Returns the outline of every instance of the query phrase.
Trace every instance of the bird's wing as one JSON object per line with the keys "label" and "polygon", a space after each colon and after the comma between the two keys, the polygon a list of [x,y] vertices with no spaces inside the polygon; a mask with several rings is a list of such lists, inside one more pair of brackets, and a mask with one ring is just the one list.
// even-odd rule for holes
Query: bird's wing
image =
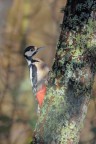
{"label": "bird's wing", "polygon": [[36,91],[37,83],[37,70],[36,66],[32,64],[30,68],[30,77],[33,90]]}
{"label": "bird's wing", "polygon": [[38,68],[37,73],[38,76],[37,79],[38,82],[42,80],[45,80],[48,75],[49,71],[49,68],[47,67],[48,66],[42,63],[40,66],[40,68]]}

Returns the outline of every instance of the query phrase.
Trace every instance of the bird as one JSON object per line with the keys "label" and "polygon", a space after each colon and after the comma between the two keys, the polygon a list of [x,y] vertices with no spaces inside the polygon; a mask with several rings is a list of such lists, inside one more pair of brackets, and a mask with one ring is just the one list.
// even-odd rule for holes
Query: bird
{"label": "bird", "polygon": [[36,96],[39,106],[41,107],[44,100],[44,99],[46,92],[46,84],[48,80],[48,76],[50,69],[46,63],[42,60],[39,58],[34,57],[39,51],[44,49],[46,47],[38,47],[38,48],[35,46],[29,46],[25,48],[24,52],[24,56],[28,64],[30,74],[30,78],[33,91],[33,92]]}

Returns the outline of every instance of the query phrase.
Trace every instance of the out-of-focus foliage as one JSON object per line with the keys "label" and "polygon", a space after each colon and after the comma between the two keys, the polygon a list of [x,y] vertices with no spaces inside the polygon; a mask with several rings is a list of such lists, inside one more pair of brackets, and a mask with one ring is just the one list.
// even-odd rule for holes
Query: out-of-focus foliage
{"label": "out-of-focus foliage", "polygon": [[[58,34],[57,23],[56,21],[53,21],[52,15],[52,11],[54,11],[54,16],[59,23],[60,15],[59,10],[62,4],[63,0],[59,2],[60,1],[45,1],[41,0],[37,1],[33,0],[32,1],[28,0],[3,0],[5,1],[0,1],[0,144],[25,144],[29,142],[27,141],[30,141],[37,119],[37,104],[35,99],[32,95],[31,86],[29,78],[29,73],[27,65],[23,57],[23,52],[26,45],[46,46],[47,50],[48,60],[51,58],[51,66],[55,53],[55,49],[57,34]],[[52,35],[52,39],[54,39],[54,43],[53,41],[49,42],[50,37]],[[58,5],[58,11],[57,9],[55,5]],[[50,34],[49,29],[52,29]],[[46,30],[45,34],[43,34],[45,30]],[[51,49],[53,51],[53,55],[51,51]],[[53,8],[54,6],[54,10],[52,10]],[[42,55],[45,56],[45,54]],[[47,28],[46,26],[47,23]],[[47,46],[48,43],[48,48]],[[50,53],[49,51],[50,48]],[[51,52],[51,56],[50,55]]]}
{"label": "out-of-focus foliage", "polygon": [[[0,0],[0,144],[25,144],[30,143],[31,139],[37,119],[37,104],[34,97],[32,95],[31,86],[29,78],[29,73],[27,65],[23,57],[23,51],[26,45],[46,46],[46,50],[45,50],[39,54],[39,57],[43,59],[50,66],[52,66],[52,62],[55,54],[55,49],[59,32],[59,26],[62,16],[60,13],[60,8],[66,4],[66,0],[37,0],[39,1],[33,0]],[[96,123],[94,119],[91,124],[90,122],[93,117],[95,120],[94,115],[95,107],[93,107],[94,104],[93,101],[90,107],[91,111],[88,116],[86,129],[88,137],[84,137],[86,132],[84,130],[83,138],[81,135],[82,141],[93,139],[96,133],[95,132]],[[56,126],[60,118],[56,119],[57,115],[53,116],[51,112],[51,108],[56,112],[61,112],[62,109],[58,111],[57,107],[61,101],[65,104],[65,100],[58,96],[58,102],[54,103],[55,97],[51,100],[45,99],[46,106],[42,108],[42,112],[45,116],[45,111],[46,111],[45,107],[49,107],[48,110],[52,116],[53,123],[56,122]],[[94,95],[96,95],[95,92],[96,87],[94,82]],[[50,87],[47,92],[51,91],[50,96],[52,92]],[[53,131],[54,125],[49,129]],[[50,117],[48,117],[50,124],[51,120]],[[63,55],[62,51],[59,53]],[[57,92],[61,95],[61,92]],[[92,131],[89,130],[92,128]],[[47,129],[44,130],[47,132]],[[62,103],[61,109],[63,105]],[[59,129],[59,123],[58,126]],[[63,135],[63,129],[62,132]],[[62,64],[62,59],[61,62]]]}

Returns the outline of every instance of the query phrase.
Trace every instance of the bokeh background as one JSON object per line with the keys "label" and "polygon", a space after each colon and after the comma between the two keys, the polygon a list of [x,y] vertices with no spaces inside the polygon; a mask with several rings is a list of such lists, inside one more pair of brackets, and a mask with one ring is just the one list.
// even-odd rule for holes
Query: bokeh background
{"label": "bokeh background", "polygon": [[[29,78],[29,72],[27,64],[23,56],[23,52],[26,46],[30,45],[43,46],[47,48],[36,56],[39,57],[47,63],[51,68],[56,50],[56,45],[58,40],[60,28],[59,26],[62,21],[63,16],[60,12],[60,8],[66,5],[66,0],[0,0],[0,144],[28,144],[31,140],[32,134],[34,130],[37,119],[36,107],[37,105],[34,97],[32,94],[32,90]],[[94,79],[92,95],[92,99],[91,99],[86,120],[84,124],[84,127],[81,133],[80,144],[89,144],[92,142],[96,142],[96,83]]]}

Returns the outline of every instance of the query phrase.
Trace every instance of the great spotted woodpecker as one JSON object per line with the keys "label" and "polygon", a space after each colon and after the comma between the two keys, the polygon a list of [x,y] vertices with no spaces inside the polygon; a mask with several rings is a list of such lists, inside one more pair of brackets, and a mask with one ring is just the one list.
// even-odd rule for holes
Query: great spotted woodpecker
{"label": "great spotted woodpecker", "polygon": [[41,59],[37,58],[33,58],[39,51],[44,49],[44,47],[36,48],[38,47],[32,46],[28,46],[24,51],[24,56],[26,59],[29,67],[30,75],[31,84],[33,89],[33,91],[35,94],[38,101],[40,107],[42,105],[43,101],[46,91],[46,87],[45,85],[48,78],[48,74],[50,69],[49,68]]}

